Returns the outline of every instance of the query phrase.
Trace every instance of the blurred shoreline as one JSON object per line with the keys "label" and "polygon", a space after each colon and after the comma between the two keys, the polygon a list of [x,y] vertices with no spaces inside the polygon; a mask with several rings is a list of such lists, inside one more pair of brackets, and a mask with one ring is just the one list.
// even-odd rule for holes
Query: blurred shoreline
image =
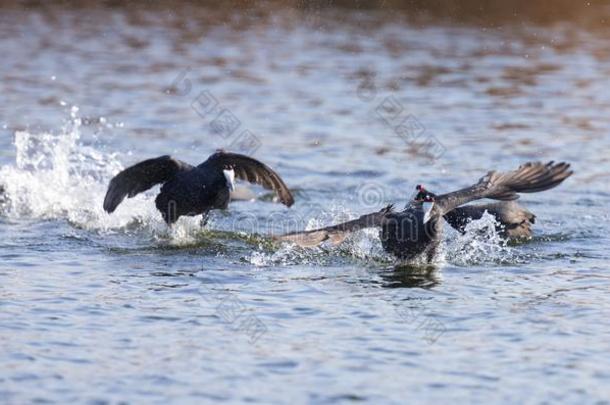
{"label": "blurred shoreline", "polygon": [[361,0],[354,1],[336,0],[317,0],[313,1],[293,0],[278,0],[256,1],[232,0],[222,2],[206,1],[160,1],[152,2],[145,0],[119,1],[115,0],[98,1],[90,0],[79,1],[73,0],[63,0],[52,2],[29,0],[0,0],[0,9],[27,11],[47,11],[51,13],[56,11],[75,10],[124,9],[142,11],[166,11],[171,14],[188,16],[192,15],[197,16],[197,11],[202,10],[218,12],[221,20],[223,14],[253,14],[253,17],[259,18],[293,10],[302,14],[303,19],[313,16],[320,18],[327,14],[335,15],[340,12],[387,13],[389,17],[405,17],[424,22],[441,22],[485,26],[489,27],[527,23],[546,24],[569,22],[592,28],[608,27],[610,20],[610,0],[584,1],[560,0],[540,0],[536,1],[516,0],[510,2],[497,0]]}

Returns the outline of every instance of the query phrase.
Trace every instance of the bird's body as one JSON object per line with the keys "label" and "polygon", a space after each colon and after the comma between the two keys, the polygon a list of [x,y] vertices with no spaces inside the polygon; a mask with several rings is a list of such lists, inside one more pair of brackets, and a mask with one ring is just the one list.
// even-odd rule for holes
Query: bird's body
{"label": "bird's body", "polygon": [[160,191],[155,200],[155,204],[158,209],[166,220],[183,216],[190,216],[203,215],[214,209],[226,209],[230,201],[230,193],[225,176],[220,172],[213,170],[207,170],[196,167],[189,171],[179,173],[173,178],[162,186]]}
{"label": "bird's body", "polygon": [[400,259],[406,260],[410,260],[423,254],[430,260],[434,256],[440,240],[439,235],[441,231],[437,220],[425,220],[425,213],[422,202],[412,202],[403,210],[399,212],[390,212],[386,213],[381,227],[380,236],[383,249]]}
{"label": "bird's body", "polygon": [[181,216],[207,215],[212,209],[226,209],[231,199],[230,194],[234,187],[233,181],[235,177],[261,185],[276,192],[281,202],[288,206],[292,205],[294,200],[286,185],[274,171],[259,161],[243,155],[219,151],[212,155],[204,162],[196,167],[168,156],[146,160],[124,170],[111,180],[104,203],[104,209],[111,214],[126,196],[132,197],[161,183],[161,189],[155,200],[155,204],[167,224],[171,225]]}
{"label": "bird's body", "polygon": [[[391,205],[378,212],[361,216],[360,218],[345,223],[310,231],[292,233],[278,237],[279,240],[291,241],[305,247],[314,246],[326,240],[338,243],[344,239],[348,233],[365,228],[378,227],[383,248],[401,260],[409,260],[423,255],[429,262],[433,258],[441,239],[443,222],[446,220],[457,229],[462,231],[468,221],[481,217],[486,209],[510,227],[508,235],[531,235],[529,224],[534,222],[535,216],[517,205],[510,205],[511,201],[519,198],[518,193],[527,193],[543,191],[555,187],[572,174],[567,163],[546,163],[532,162],[523,165],[514,171],[503,173],[490,171],[475,184],[460,190],[438,196],[426,190],[421,186],[417,186],[418,195],[401,211],[394,211]],[[461,206],[481,198],[500,199],[502,203],[483,206]],[[424,212],[423,203],[433,203],[429,212]]]}

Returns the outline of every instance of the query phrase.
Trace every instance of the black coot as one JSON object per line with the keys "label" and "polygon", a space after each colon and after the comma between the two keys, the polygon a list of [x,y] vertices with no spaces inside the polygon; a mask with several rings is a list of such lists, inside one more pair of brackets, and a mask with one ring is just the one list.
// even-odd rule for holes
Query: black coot
{"label": "black coot", "polygon": [[279,175],[266,165],[252,158],[240,154],[217,151],[197,167],[168,156],[164,156],[143,161],[120,172],[110,182],[103,206],[108,213],[112,213],[126,197],[132,197],[153,187],[158,184],[162,184],[160,192],[156,198],[155,203],[167,224],[171,225],[181,216],[203,215],[205,221],[210,210],[215,209],[225,209],[230,201],[230,193],[234,188],[234,178],[258,184],[273,191],[278,195],[279,201],[287,206],[291,206],[294,202],[293,196]]}
{"label": "black coot", "polygon": [[[314,246],[326,240],[336,243],[340,242],[351,232],[364,228],[377,227],[381,228],[381,241],[385,250],[401,259],[412,259],[423,254],[430,261],[433,257],[440,240],[444,218],[457,208],[472,201],[485,198],[506,201],[519,199],[518,193],[531,193],[551,189],[559,184],[572,174],[567,163],[550,163],[529,162],[510,172],[502,173],[490,171],[472,186],[450,193],[438,195],[428,191],[422,186],[416,186],[417,193],[402,211],[396,211],[391,205],[375,213],[364,215],[357,219],[333,226],[310,231],[293,233],[278,237],[279,240],[291,241],[305,247]],[[431,209],[426,213],[423,207],[425,202],[432,203]],[[455,226],[459,226],[457,219]]]}

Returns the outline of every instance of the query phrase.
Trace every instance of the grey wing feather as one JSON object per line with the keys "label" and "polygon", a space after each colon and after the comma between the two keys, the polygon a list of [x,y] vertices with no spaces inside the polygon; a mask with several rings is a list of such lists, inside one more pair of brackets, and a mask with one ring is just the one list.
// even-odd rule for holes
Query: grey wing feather
{"label": "grey wing feather", "polygon": [[550,189],[558,185],[571,175],[570,165],[564,162],[556,164],[552,161],[545,164],[540,162],[529,162],[510,172],[502,173],[491,171],[481,178],[475,185],[436,197],[434,207],[435,214],[442,216],[459,206],[478,199],[485,198],[508,201],[518,199],[518,193],[529,193],[542,191]]}
{"label": "grey wing feather", "polygon": [[236,178],[260,185],[265,188],[273,191],[278,195],[279,201],[288,207],[294,204],[294,199],[292,194],[284,182],[278,174],[268,166],[257,160],[245,155],[234,153],[230,153],[222,151],[218,151],[199,167],[209,164],[214,164],[233,168]]}
{"label": "grey wing feather", "polygon": [[388,213],[392,212],[393,206],[391,205],[375,213],[363,215],[357,219],[349,221],[339,224],[323,228],[308,231],[296,232],[275,237],[276,240],[292,242],[302,247],[314,247],[325,241],[329,240],[334,245],[341,243],[348,235],[348,234],[362,229],[382,226]]}
{"label": "grey wing feather", "polygon": [[103,207],[108,213],[113,213],[126,196],[130,198],[153,187],[154,185],[164,183],[168,181],[181,171],[187,171],[193,169],[193,166],[166,155],[157,158],[145,160],[122,171],[111,180],[105,197]]}

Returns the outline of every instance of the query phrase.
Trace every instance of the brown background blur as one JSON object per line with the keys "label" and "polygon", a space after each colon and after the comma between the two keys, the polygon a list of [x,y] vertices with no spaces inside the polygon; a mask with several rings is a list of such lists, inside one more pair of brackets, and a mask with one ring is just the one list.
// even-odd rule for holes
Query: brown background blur
{"label": "brown background blur", "polygon": [[424,18],[439,18],[451,20],[455,22],[491,24],[528,22],[551,23],[565,21],[577,21],[590,25],[607,26],[610,14],[610,0],[592,0],[588,1],[578,0],[514,0],[510,1],[498,0],[358,0],[354,1],[340,0],[276,0],[260,1],[226,0],[221,2],[213,1],[156,1],[138,0],[126,1],[108,0],[104,1],[86,0],[62,0],[54,2],[30,0],[0,0],[0,8],[48,9],[66,6],[72,8],[94,8],[107,7],[156,9],[165,8],[179,12],[179,8],[191,8],[195,7],[240,9],[246,12],[254,12],[266,15],[280,8],[292,8],[314,13],[323,13],[330,9],[348,8],[371,12],[376,11],[400,12],[410,16]]}

